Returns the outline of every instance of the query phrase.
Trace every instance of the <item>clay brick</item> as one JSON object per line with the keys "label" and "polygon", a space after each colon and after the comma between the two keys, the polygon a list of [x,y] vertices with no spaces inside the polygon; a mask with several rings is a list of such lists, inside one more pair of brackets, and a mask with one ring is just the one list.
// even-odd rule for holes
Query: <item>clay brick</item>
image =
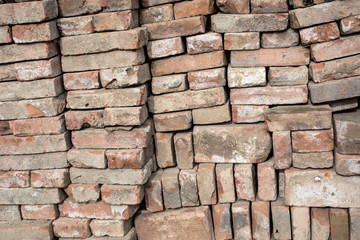
{"label": "clay brick", "polygon": [[[337,1],[321,4],[323,5],[293,10],[290,11],[290,24],[292,28],[302,28],[323,23],[330,22],[344,18],[348,16],[355,15],[360,13],[360,7],[356,0],[352,0],[344,2]],[[323,0],[319,2],[324,2]]]}
{"label": "clay brick", "polygon": [[279,193],[278,194],[280,198],[284,198],[285,194],[285,175],[284,170],[279,170],[278,173],[278,189]]}
{"label": "clay brick", "polygon": [[91,89],[95,89],[100,88],[99,77],[99,72],[97,71],[87,71],[89,72],[71,73],[67,73],[63,75],[64,86],[66,90],[74,90]]}
{"label": "clay brick", "polygon": [[176,38],[171,38],[152,41],[149,41],[147,45],[147,52],[150,59],[152,59],[170,56],[177,55],[183,53],[185,50],[184,44],[181,38],[182,37],[174,37]]}
{"label": "clay brick", "polygon": [[290,212],[289,207],[284,204],[283,199],[278,199],[277,201],[273,202],[271,202],[271,209],[273,228],[273,235],[275,239],[291,239],[292,237],[291,225],[290,216]]}
{"label": "clay brick", "polygon": [[[186,46],[188,54],[196,54],[210,52],[219,50],[223,50],[223,42],[221,34],[215,33],[207,33],[203,34],[189,37],[186,38]],[[203,1],[205,0],[201,0],[199,1]]]}
{"label": "clay brick", "polygon": [[341,33],[344,34],[348,34],[355,33],[360,31],[360,15],[355,15],[357,16],[350,16],[346,18],[342,19],[341,18],[340,25]]}
{"label": "clay brick", "polygon": [[104,121],[104,125],[107,126],[119,126],[117,125],[124,126],[139,126],[145,122],[145,121],[148,117],[148,111],[146,105],[143,105],[139,107],[134,107],[112,108],[105,108],[104,112],[103,113]]}
{"label": "clay brick", "polygon": [[157,163],[160,168],[172,167],[176,165],[175,159],[174,158],[175,156],[173,142],[173,138],[174,134],[172,133],[156,133],[154,137],[155,141],[156,151],[156,155]]}
{"label": "clay brick", "polygon": [[15,206],[7,205],[1,205],[0,208],[0,221],[8,222],[13,221],[19,221],[21,220],[20,209],[19,211],[19,206],[13,205]]}
{"label": "clay brick", "polygon": [[344,99],[360,96],[360,89],[359,91],[360,80],[359,82],[360,76],[342,79],[335,81],[330,81],[318,83],[309,82],[308,87],[309,87],[311,102],[314,103],[320,103],[339,100]]}
{"label": "clay brick", "polygon": [[270,240],[270,233],[271,235],[270,228],[270,202],[266,202],[257,200],[251,204],[252,227],[252,234],[253,239],[259,239]]}
{"label": "clay brick", "polygon": [[308,103],[308,91],[306,85],[300,85],[296,86],[287,86],[273,87],[269,86],[263,87],[243,88],[239,89],[230,89],[230,102],[232,106],[237,104],[244,105],[275,105],[279,104],[282,105],[287,104]]}
{"label": "clay brick", "polygon": [[276,66],[295,66],[308,65],[310,60],[310,53],[309,49],[301,47],[295,47],[293,48],[289,48],[267,49],[262,49],[250,51],[232,51],[230,59],[231,65],[233,67],[243,67]]}
{"label": "clay brick", "polygon": [[0,65],[0,82],[5,81],[17,80],[15,66],[15,64],[6,64],[4,65]]}
{"label": "clay brick", "polygon": [[232,232],[231,217],[230,204],[219,204],[221,203],[212,206],[212,212],[214,225],[215,239],[218,240],[232,239],[233,237]]}
{"label": "clay brick", "polygon": [[213,163],[201,163],[198,168],[197,175],[197,182],[198,188],[199,198],[201,205],[212,205],[217,203],[217,192],[216,183],[215,168],[215,164]]}
{"label": "clay brick", "polygon": [[294,152],[317,152],[330,151],[334,149],[334,142],[333,131],[331,130],[319,130],[317,131],[300,131],[292,132],[292,147]]}
{"label": "clay brick", "polygon": [[144,187],[142,186],[119,185],[118,185],[102,185],[101,190],[101,197],[103,202],[106,203],[114,205],[136,205],[141,204],[142,200],[144,196]]}
{"label": "clay brick", "polygon": [[250,206],[250,202],[244,201],[238,201],[234,203],[233,203],[231,207],[232,219],[234,235],[234,240],[252,240],[251,227]]}
{"label": "clay brick", "polygon": [[168,209],[177,208],[181,208],[180,186],[179,183],[179,169],[175,168],[168,168],[164,170],[164,171],[161,179],[164,203],[165,208]]}
{"label": "clay brick", "polygon": [[344,209],[330,208],[330,226],[331,238],[334,239],[349,239],[350,235],[349,229],[348,210]]}
{"label": "clay brick", "polygon": [[[230,14],[216,14],[211,16],[211,27],[212,31],[222,33],[227,33],[250,32],[258,32],[277,31],[281,31],[286,29],[288,24],[288,14],[282,13],[277,14],[240,14],[236,15]],[[237,24],[237,22],[241,22],[241,24]]]}
{"label": "clay brick", "polygon": [[12,155],[0,156],[0,170],[7,170],[5,171],[14,170],[27,170],[44,169],[65,168],[69,166],[67,159],[66,152],[55,152],[53,153],[34,154],[26,155]]}
{"label": "clay brick", "polygon": [[182,130],[186,130],[192,127],[192,116],[191,111],[180,111],[180,112],[158,114],[156,114],[153,116],[155,128],[157,132],[177,131]]}
{"label": "clay brick", "polygon": [[329,151],[325,152],[319,152],[299,153],[293,153],[292,157],[293,161],[293,166],[297,168],[303,168],[301,169],[310,168],[331,168],[334,164],[334,158],[333,153],[332,151]]}
{"label": "clay brick", "polygon": [[267,106],[262,106],[242,105],[232,105],[232,121],[236,123],[253,123],[260,122],[264,121],[263,113],[264,113],[270,108]]}
{"label": "clay brick", "polygon": [[[139,240],[166,240],[171,236],[175,239],[204,239],[215,240],[213,231],[210,207],[202,206],[200,207],[188,208],[184,208],[176,210],[170,210],[159,213],[141,213],[135,220],[135,226],[137,234]],[[179,228],[180,221],[182,227]],[[166,225],[166,228],[162,227]]]}
{"label": "clay brick", "polygon": [[44,23],[36,24],[20,25],[16,25],[12,27],[12,36],[15,43],[31,43],[38,42],[51,41],[60,37],[57,27],[56,22],[57,21],[52,21]]}
{"label": "clay brick", "polygon": [[274,168],[277,169],[286,169],[291,167],[292,163],[292,153],[291,140],[290,131],[281,131],[279,132],[274,132],[272,136],[273,141],[274,163]]}
{"label": "clay brick", "polygon": [[337,174],[346,176],[359,175],[360,175],[360,155],[346,155],[340,154],[336,152],[335,155],[335,169],[337,173]]}
{"label": "clay brick", "polygon": [[60,115],[53,117],[36,118],[30,119],[23,119],[11,121],[9,122],[12,133],[16,136],[24,136],[37,135],[60,134],[66,131],[64,115]]}
{"label": "clay brick", "polygon": [[89,226],[90,220],[88,219],[84,219],[66,218],[60,217],[62,218],[57,219],[52,223],[55,236],[58,237],[74,238],[75,237],[86,238],[90,236],[91,234]]}
{"label": "clay brick", "polygon": [[128,10],[130,11],[125,11],[106,13],[101,13],[94,15],[93,16],[92,23],[94,27],[95,32],[99,32],[106,31],[116,30],[118,31],[131,29],[139,26],[138,19],[138,11]]}
{"label": "clay brick", "polygon": [[151,175],[151,171],[153,167],[153,163],[150,159],[147,164],[141,169],[95,169],[73,168],[75,167],[70,168],[70,174],[71,182],[75,184],[92,184],[96,183],[101,184],[110,184],[133,185],[140,185],[145,184]]}
{"label": "clay brick", "polygon": [[127,220],[92,220],[90,224],[91,231],[94,237],[103,237],[107,236],[112,237],[122,237],[126,235],[130,230],[132,227],[132,219]]}
{"label": "clay brick", "polygon": [[189,72],[187,74],[187,79],[189,84],[189,88],[192,90],[197,90],[211,88],[221,87],[226,85],[226,77],[225,68],[217,68],[213,69],[205,70]]}
{"label": "clay brick", "polygon": [[327,206],[334,207],[359,207],[359,197],[356,191],[353,190],[359,185],[360,177],[356,176],[351,177],[351,178],[338,175],[334,170],[304,170],[290,169],[285,171],[285,204],[292,206],[300,206],[323,207]]}
{"label": "clay brick", "polygon": [[0,187],[3,188],[21,188],[30,187],[30,173],[27,171],[1,171],[0,174]]}
{"label": "clay brick", "polygon": [[217,182],[218,198],[219,203],[229,203],[234,202],[236,201],[235,190],[234,179],[233,164],[217,164],[216,167],[216,178]]}
{"label": "clay brick", "polygon": [[12,131],[10,127],[10,121],[0,121],[0,135],[11,135],[12,133]]}
{"label": "clay brick", "polygon": [[30,60],[38,60],[43,59],[50,58],[58,54],[58,50],[57,46],[55,42],[45,42],[43,43],[23,44],[20,45],[16,44],[0,45],[0,64],[7,63],[23,61]]}
{"label": "clay brick", "polygon": [[48,20],[55,18],[58,14],[57,1],[53,0],[43,1],[27,2],[12,4],[2,4],[0,7],[0,25],[12,25],[19,24],[36,22],[40,22]]}
{"label": "clay brick", "polygon": [[336,22],[332,22],[334,23],[330,23],[304,29],[300,30],[300,36],[302,45],[307,45],[311,44],[324,42],[336,39],[340,37],[340,32],[339,30]]}
{"label": "clay brick", "polygon": [[286,31],[270,33],[263,33],[261,37],[261,46],[264,48],[283,48],[295,46],[299,45],[299,33],[296,31],[292,29],[287,29]]}
{"label": "clay brick", "polygon": [[241,33],[225,33],[224,36],[224,49],[227,50],[252,50],[259,49],[260,47],[260,33],[258,32],[245,32]]}
{"label": "clay brick", "polygon": [[215,0],[197,0],[193,1],[185,1],[177,3],[174,4],[174,9],[175,19],[187,18],[200,15],[209,15],[216,12],[215,4]]}
{"label": "clay brick", "polygon": [[275,0],[277,1],[271,0],[252,0],[251,3],[251,12],[256,14],[263,13],[271,13],[288,12],[288,4],[286,0]]}
{"label": "clay brick", "polygon": [[[150,157],[150,149],[148,148],[146,149],[133,149],[111,150],[106,150],[105,154],[107,159],[109,169],[110,168],[120,168],[135,169],[139,169],[143,167],[146,163]],[[152,147],[154,146],[149,146]]]}
{"label": "clay brick", "polygon": [[0,200],[2,204],[7,205],[18,205],[27,204],[31,205],[44,204],[57,204],[62,202],[66,197],[65,193],[61,189],[53,188],[2,188],[0,192]]}
{"label": "clay brick", "polygon": [[[229,163],[257,163],[266,160],[271,148],[271,140],[264,124],[227,124],[221,125],[195,126],[193,131],[195,156],[195,162],[199,163],[204,162]],[[231,138],[231,144],[228,143]],[[247,144],[251,141],[251,145]],[[237,149],[237,152],[232,150]]]}
{"label": "clay brick", "polygon": [[59,207],[60,216],[64,217],[75,218],[80,218],[103,219],[126,220],[133,216],[138,209],[138,206],[118,205],[120,206],[106,204],[102,202],[90,203],[77,203],[69,200],[65,200]]}
{"label": "clay brick", "polygon": [[35,80],[45,78],[52,78],[57,76],[61,74],[62,73],[61,68],[60,61],[60,57],[55,57],[48,60],[33,61],[29,62],[25,62],[15,63],[14,67],[16,74],[16,79],[20,81],[24,81]]}
{"label": "clay brick", "polygon": [[327,0],[315,0],[311,2],[305,2],[302,0],[290,0],[289,3],[293,8],[297,8],[308,7],[314,5],[320,4],[329,1]]}
{"label": "clay brick", "polygon": [[231,121],[231,119],[229,102],[228,100],[225,104],[218,106],[206,108],[201,108],[192,110],[194,124],[200,124],[198,125],[207,124],[213,124],[227,122]]}
{"label": "clay brick", "polygon": [[65,151],[69,149],[71,145],[69,134],[69,132],[65,132],[64,134],[50,135],[29,136],[25,137],[18,137],[10,135],[8,136],[0,136],[0,142],[2,143],[0,146],[0,154],[3,155],[12,154],[10,155],[30,154],[52,152]]}
{"label": "clay brick", "polygon": [[337,152],[343,154],[360,154],[360,146],[359,135],[360,123],[359,118],[360,114],[360,110],[355,111],[346,113],[334,114],[335,130],[336,136],[336,140]]}
{"label": "clay brick", "polygon": [[350,240],[356,240],[356,239],[359,235],[360,219],[360,210],[357,208],[351,208],[349,209],[350,221]]}
{"label": "clay brick", "polygon": [[267,162],[259,163],[258,166],[257,170],[258,190],[258,196],[259,200],[266,201],[275,201],[277,198],[277,180],[276,171],[274,167],[274,160],[272,157],[272,159],[265,161]]}
{"label": "clay brick", "polygon": [[160,169],[153,174],[152,175],[148,181],[145,186],[145,197],[146,209],[150,211],[150,212],[154,212],[163,211],[164,209],[163,201],[162,188],[162,182],[161,182],[163,171],[164,170]]}
{"label": "clay brick", "polygon": [[170,75],[158,77],[153,77],[151,82],[152,92],[152,93],[157,95],[158,94],[166,93],[184,91],[182,90],[187,90],[188,88],[186,80],[186,75],[184,74],[172,74],[174,75]]}
{"label": "clay brick", "polygon": [[200,33],[205,33],[205,29],[206,19],[204,16],[199,16],[195,17],[190,18],[173,20],[142,25],[142,27],[146,27],[149,33],[150,40],[163,39],[168,38],[185,36],[192,35]]}
{"label": "clay brick", "polygon": [[63,56],[61,59],[63,72],[67,72],[82,71],[104,69],[108,68],[123,67],[137,65],[145,63],[145,58],[143,49],[139,49],[135,51],[122,51],[120,50],[102,53],[97,53],[85,55],[73,56]]}
{"label": "clay brick", "polygon": [[242,199],[250,201],[255,201],[256,195],[255,174],[256,176],[255,170],[255,166],[252,164],[235,164],[234,167],[234,171],[235,185],[237,196],[238,199]]}
{"label": "clay brick", "polygon": [[250,13],[250,1],[248,0],[216,0],[216,4],[220,11],[224,13],[242,13],[240,14],[246,13]]}
{"label": "clay brick", "polygon": [[76,35],[89,34],[94,32],[94,28],[92,22],[93,17],[91,16],[81,16],[79,17],[61,18],[57,19],[57,26],[61,36],[72,36]]}
{"label": "clay brick", "polygon": [[193,138],[192,131],[188,131],[186,132],[181,132],[177,133],[174,137],[174,144],[176,156],[176,159],[178,168],[183,169],[192,169],[194,166],[194,161],[193,142]]}
{"label": "clay brick", "polygon": [[53,170],[35,170],[31,171],[31,187],[36,187],[40,188],[43,187],[47,188],[51,187],[58,188],[64,188],[68,186],[70,182],[69,173],[68,169],[55,169]]}
{"label": "clay brick", "polygon": [[265,86],[266,84],[266,71],[265,67],[243,68],[233,68],[229,66],[228,69],[228,87],[231,88],[239,88],[257,86]]}
{"label": "clay brick", "polygon": [[197,184],[197,166],[196,166],[192,169],[180,170],[179,174],[180,194],[181,199],[182,207],[199,206],[199,202]]}
{"label": "clay brick", "polygon": [[78,130],[84,127],[102,127],[104,126],[103,115],[103,110],[91,110],[87,111],[69,111],[65,113],[66,125],[67,129],[72,130]]}
{"label": "clay brick", "polygon": [[355,55],[357,56],[353,56],[326,62],[318,63],[311,62],[309,70],[310,75],[314,82],[322,82],[330,80],[340,79],[360,75],[360,55]]}
{"label": "clay brick", "polygon": [[[153,113],[158,113],[178,111],[199,108],[210,107],[224,104],[226,101],[226,94],[223,87],[218,87],[220,88],[204,89],[205,90],[179,92],[166,94],[159,96],[150,96],[148,100],[149,111]],[[183,99],[180,102],[179,99]]]}
{"label": "clay brick", "polygon": [[332,124],[332,116],[331,112],[329,108],[325,106],[314,106],[308,105],[306,106],[285,106],[275,107],[270,109],[266,111],[264,115],[268,129],[272,132],[277,131],[303,130],[320,129],[327,129],[331,128]]}
{"label": "clay brick", "polygon": [[135,66],[120,68],[106,69],[100,70],[100,75],[102,86],[106,88],[119,88],[124,87],[141,84],[151,79],[150,71],[148,63],[143,65]]}
{"label": "clay brick", "polygon": [[286,86],[299,85],[303,85],[308,83],[308,68],[305,66],[300,66],[298,67],[270,67],[268,74],[269,82],[271,86]]}
{"label": "clay brick", "polygon": [[205,53],[193,55],[184,55],[153,61],[151,67],[151,71],[153,76],[160,76],[169,74],[187,72],[205,69],[225,66],[227,63],[226,57],[224,51],[217,51],[213,52]]}
{"label": "clay brick", "polygon": [[21,210],[22,218],[25,219],[56,219],[58,216],[58,211],[56,205],[23,205],[21,206]]}
{"label": "clay brick", "polygon": [[[32,239],[30,238],[36,239],[36,238],[44,240],[53,240],[53,234],[52,227],[51,225],[52,221],[48,220],[25,220],[17,222],[10,222],[12,221],[6,222],[4,221],[0,223],[0,239],[11,239],[15,237],[19,239],[27,239],[25,238]],[[16,233],[16,236],[13,234]]]}
{"label": "clay brick", "polygon": [[165,4],[163,5],[141,9],[140,8],[139,16],[139,20],[141,25],[146,24],[158,22],[168,21],[174,19],[174,14],[173,5],[171,4]]}
{"label": "clay brick", "polygon": [[313,239],[328,239],[330,235],[330,225],[329,212],[329,208],[311,208],[311,226],[312,232],[311,234]]}
{"label": "clay brick", "polygon": [[70,200],[80,203],[97,202],[100,196],[100,188],[98,184],[71,184],[66,188],[64,189],[67,195],[69,196]]}
{"label": "clay brick", "polygon": [[336,112],[351,109],[356,108],[358,107],[358,103],[357,98],[351,98],[347,99],[337,100],[329,102],[328,103],[332,112]]}
{"label": "clay brick", "polygon": [[12,41],[11,34],[11,28],[8,26],[1,26],[0,29],[0,44],[9,43],[13,42]]}
{"label": "clay brick", "polygon": [[[290,207],[291,211],[292,229],[292,238],[295,240],[310,240],[311,238],[310,223],[310,209],[307,207]],[[311,236],[315,237],[314,235]]]}

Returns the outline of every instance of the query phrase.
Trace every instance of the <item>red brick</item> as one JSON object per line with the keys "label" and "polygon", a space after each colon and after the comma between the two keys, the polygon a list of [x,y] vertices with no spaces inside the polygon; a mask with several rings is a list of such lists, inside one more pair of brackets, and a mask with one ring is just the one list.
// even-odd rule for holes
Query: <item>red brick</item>
{"label": "red brick", "polygon": [[19,188],[30,187],[30,173],[27,171],[0,171],[0,187],[3,188]]}
{"label": "red brick", "polygon": [[305,66],[300,66],[298,67],[270,67],[268,74],[269,82],[271,86],[286,86],[299,85],[303,85],[308,83],[308,68]]}
{"label": "red brick", "polygon": [[76,35],[89,34],[94,32],[94,28],[92,22],[93,17],[91,16],[81,16],[79,17],[61,18],[57,19],[57,26],[62,36],[71,36]]}
{"label": "red brick", "polygon": [[71,184],[66,188],[64,189],[70,200],[73,201],[81,203],[95,202],[99,199],[100,195],[100,188],[98,184]]}
{"label": "red brick", "polygon": [[251,204],[252,227],[252,235],[253,239],[263,239],[270,240],[270,202],[266,202],[257,200]]}
{"label": "red brick", "polygon": [[8,43],[12,42],[11,33],[11,28],[8,26],[1,26],[0,29],[0,44]]}
{"label": "red brick", "polygon": [[238,200],[239,199],[241,199],[251,201],[255,201],[256,196],[255,171],[255,165],[251,164],[235,164],[234,168],[235,186]]}
{"label": "red brick", "polygon": [[292,237],[291,225],[290,214],[289,206],[286,206],[283,201],[283,199],[278,199],[277,201],[271,202],[271,211],[272,217],[273,231],[273,235],[275,239],[291,239]]}
{"label": "red brick", "polygon": [[126,30],[138,27],[139,23],[138,22],[138,11],[128,10],[130,11],[125,11],[106,13],[101,13],[94,15],[93,16],[92,23],[94,27],[95,32],[98,32],[115,30],[119,31],[120,30]]}
{"label": "red brick", "polygon": [[15,237],[19,239],[34,239],[51,240],[54,238],[53,235],[52,227],[51,225],[52,221],[42,220],[25,220],[21,221],[4,221],[0,223],[0,239],[11,239]]}
{"label": "red brick", "polygon": [[161,181],[162,182],[162,186],[164,203],[165,208],[168,209],[181,208],[181,205],[180,188],[178,174],[179,176],[179,169],[177,168],[168,168],[164,170]]}
{"label": "red brick", "polygon": [[253,123],[260,122],[264,121],[263,113],[270,108],[267,106],[262,106],[242,105],[232,105],[232,121],[236,123]]}
{"label": "red brick", "polygon": [[172,167],[176,165],[175,158],[175,156],[173,144],[173,138],[174,134],[172,133],[156,133],[154,137],[155,141],[156,151],[156,155],[157,163],[160,168]]}
{"label": "red brick", "polygon": [[175,19],[178,19],[191,17],[201,15],[209,15],[216,12],[215,4],[215,0],[195,0],[193,1],[187,1],[176,3],[174,5],[174,9]]}
{"label": "red brick", "polygon": [[38,42],[51,41],[57,38],[60,36],[56,25],[56,21],[52,21],[50,22],[42,23],[38,24],[18,25],[13,26],[12,29],[12,36],[15,43],[29,43]]}
{"label": "red brick", "polygon": [[175,38],[161,39],[162,40],[149,41],[147,45],[147,52],[150,59],[152,59],[176,55],[183,53],[185,50],[184,44],[181,38],[182,37],[173,37]]}
{"label": "red brick", "polygon": [[192,116],[191,111],[179,111],[181,112],[168,113],[158,114],[154,114],[153,118],[156,131],[159,132],[177,131],[190,129],[192,125]]}
{"label": "red brick", "polygon": [[360,175],[360,155],[346,155],[340,154],[336,152],[335,155],[335,165],[336,173],[340,175],[350,176],[355,175]]}
{"label": "red brick", "polygon": [[313,27],[300,30],[300,36],[302,44],[303,45],[307,45],[311,44],[324,42],[336,39],[340,37],[340,32],[339,30],[336,22],[332,23],[331,23],[320,25]]}
{"label": "red brick", "polygon": [[179,176],[180,192],[182,207],[188,207],[199,206],[199,201],[197,183],[197,170],[198,166],[197,165],[192,169],[186,169],[180,170]]}
{"label": "red brick", "polygon": [[266,71],[265,67],[242,68],[233,68],[229,66],[228,69],[228,84],[229,88],[239,88],[257,86],[265,86],[266,84]]}
{"label": "red brick", "polygon": [[158,77],[153,77],[151,82],[152,92],[155,95],[164,93],[177,92],[183,91],[188,89],[188,87],[186,79],[186,74],[172,74],[174,75],[169,75]]}
{"label": "red brick", "polygon": [[221,240],[232,239],[233,237],[232,232],[231,219],[230,204],[217,204],[212,206],[212,213],[214,221],[214,225],[215,239],[217,240]]}
{"label": "red brick", "polygon": [[64,85],[66,90],[92,89],[99,88],[100,88],[98,71],[88,71],[90,72],[72,73],[68,73],[63,75]]}
{"label": "red brick", "polygon": [[301,47],[297,47],[293,48],[289,48],[269,49],[262,49],[250,51],[231,51],[231,58],[230,62],[232,67],[247,67],[270,66],[295,66],[308,65],[310,60],[310,53],[309,49]]}
{"label": "red brick", "polygon": [[199,71],[188,72],[187,75],[187,80],[189,84],[189,88],[192,90],[206,89],[209,88],[221,87],[226,85],[225,68],[214,68],[216,69],[212,69]]}
{"label": "red brick", "polygon": [[55,205],[22,205],[21,208],[22,219],[55,219],[58,217],[58,213],[57,206]]}
{"label": "red brick", "polygon": [[67,129],[72,130],[78,130],[84,127],[102,127],[104,126],[103,117],[103,110],[91,110],[87,111],[68,111],[65,113],[66,125]]}
{"label": "red brick", "polygon": [[259,200],[266,201],[275,201],[277,198],[277,180],[276,171],[274,167],[274,160],[273,158],[265,162],[258,164],[257,172],[258,188],[258,196]]}
{"label": "red brick", "polygon": [[91,220],[87,219],[83,219],[65,218],[62,217],[53,221],[53,227],[54,233],[56,237],[73,238],[78,237],[82,238],[86,238],[90,236],[91,234],[89,226]]}
{"label": "red brick", "polygon": [[232,219],[234,235],[234,239],[237,240],[252,240],[251,227],[250,205],[250,202],[244,201],[238,201],[234,203],[233,203],[231,207]]}
{"label": "red brick", "polygon": [[330,233],[330,225],[329,212],[329,208],[311,208],[311,222],[312,238],[317,239],[329,239]]}
{"label": "red brick", "polygon": [[250,7],[249,0],[217,0],[216,3],[217,7],[219,8],[221,12],[228,13],[242,13],[240,14],[246,13],[250,13]]}
{"label": "red brick", "polygon": [[107,159],[108,168],[119,168],[136,169],[140,169],[145,166],[146,163],[150,157],[150,150],[148,149],[120,149],[118,150],[106,150],[105,154]]}
{"label": "red brick", "polygon": [[309,240],[311,239],[310,220],[310,209],[307,207],[291,207],[291,211],[292,229],[292,236],[294,240]]}
{"label": "red brick", "polygon": [[38,135],[59,134],[64,132],[66,128],[65,127],[65,119],[63,115],[59,115],[61,116],[51,117],[38,118],[28,119],[23,119],[11,121],[9,122],[12,133],[16,136],[23,136]]}
{"label": "red brick", "polygon": [[290,131],[281,131],[279,132],[274,132],[272,136],[273,142],[274,162],[274,168],[277,169],[286,169],[291,167],[292,163],[292,151],[291,140]]}
{"label": "red brick", "polygon": [[263,13],[271,13],[288,12],[288,5],[287,0],[251,0],[251,12],[256,14]]}
{"label": "red brick", "polygon": [[217,192],[216,183],[215,168],[215,164],[213,163],[201,163],[198,168],[197,175],[197,182],[198,188],[199,198],[201,205],[212,205],[217,203]]}
{"label": "red brick", "polygon": [[224,49],[227,50],[252,50],[259,49],[260,47],[260,33],[258,32],[245,32],[241,33],[225,33],[224,38]]}
{"label": "red brick", "polygon": [[161,182],[163,171],[164,170],[160,169],[154,173],[146,184],[145,187],[145,197],[146,209],[152,212],[156,212],[165,210],[164,209],[163,199],[162,190],[162,184]]}
{"label": "red brick", "polygon": [[146,24],[158,22],[168,21],[174,19],[174,14],[173,5],[171,4],[166,4],[158,6],[157,6],[141,9],[140,8],[139,16],[139,20],[141,25]]}
{"label": "red brick", "polygon": [[320,4],[325,2],[328,0],[315,0],[311,2],[305,2],[302,0],[290,0],[289,3],[293,8],[297,8],[308,7],[314,5]]}
{"label": "red brick", "polygon": [[350,238],[349,225],[349,221],[348,210],[344,209],[330,208],[330,227],[331,239],[348,239]]}
{"label": "red brick", "polygon": [[48,60],[33,61],[29,62],[24,62],[16,63],[15,66],[16,75],[16,79],[20,81],[24,81],[35,80],[45,78],[52,78],[57,76],[61,74],[62,72],[61,70],[60,57],[55,57]]}
{"label": "red brick", "polygon": [[223,50],[223,42],[221,34],[215,33],[206,33],[204,34],[187,37],[186,40],[187,50],[188,54],[196,54],[215,51],[219,50]]}
{"label": "red brick", "polygon": [[329,168],[333,167],[334,163],[334,155],[332,151],[326,151],[324,152],[318,152],[298,153],[293,153],[292,157],[293,165],[294,167],[303,169],[310,168],[315,168],[313,169],[322,168]]}
{"label": "red brick", "polygon": [[103,113],[104,121],[104,125],[107,126],[139,126],[143,124],[148,117],[148,110],[145,104],[141,106],[137,107],[132,107],[110,108],[105,108],[104,112]]}
{"label": "red brick", "polygon": [[360,15],[355,15],[357,16],[350,16],[346,18],[342,19],[341,19],[340,23],[340,27],[342,34],[347,34],[356,33],[360,31]]}
{"label": "red brick", "polygon": [[46,187],[63,188],[67,187],[70,182],[69,173],[68,169],[55,169],[53,170],[35,170],[31,171],[31,186],[34,187]]}
{"label": "red brick", "polygon": [[283,48],[295,46],[299,45],[299,33],[296,31],[292,29],[288,29],[288,30],[280,32],[267,33],[263,33],[261,37],[261,46],[264,48]]}
{"label": "red brick", "polygon": [[205,108],[193,109],[192,111],[194,124],[204,125],[205,124],[211,124],[227,122],[231,121],[229,100],[225,104],[218,106]]}
{"label": "red brick", "polygon": [[331,130],[320,130],[316,131],[300,131],[292,132],[292,147],[294,152],[309,152],[326,151],[330,151],[334,149],[334,142],[333,131]]}
{"label": "red brick", "polygon": [[103,202],[106,203],[116,205],[136,205],[141,204],[142,200],[144,196],[144,187],[142,186],[119,185],[118,185],[102,185],[101,190],[101,197]]}
{"label": "red brick", "polygon": [[46,204],[57,204],[62,202],[66,198],[66,194],[61,189],[57,188],[1,188],[0,195],[0,200],[2,204],[9,205],[20,205],[27,204],[31,205]]}
{"label": "red brick", "polygon": [[[126,235],[129,232],[133,225],[132,219],[128,220],[92,220],[90,224],[91,231],[94,236],[97,237],[108,237],[106,236],[113,237],[122,237]],[[129,238],[125,237],[125,239],[132,239],[134,238]]]}
{"label": "red brick", "polygon": [[193,142],[192,131],[188,131],[184,132],[180,132],[175,134],[173,141],[174,139],[174,144],[176,156],[177,167],[181,169],[192,169],[194,166],[194,161]]}
{"label": "red brick", "polygon": [[233,164],[217,164],[216,167],[217,190],[218,192],[218,202],[221,203],[231,203],[236,201],[235,189],[234,180]]}

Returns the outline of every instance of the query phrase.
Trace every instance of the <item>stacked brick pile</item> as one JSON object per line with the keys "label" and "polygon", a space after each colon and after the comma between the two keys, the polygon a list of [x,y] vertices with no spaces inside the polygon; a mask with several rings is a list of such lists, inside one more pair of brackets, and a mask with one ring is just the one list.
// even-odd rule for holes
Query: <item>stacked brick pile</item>
{"label": "stacked brick pile", "polygon": [[200,239],[233,239],[360,240],[360,111],[358,105],[360,93],[360,0],[333,1],[273,0],[44,0],[0,0],[0,239],[96,239],[103,240]]}

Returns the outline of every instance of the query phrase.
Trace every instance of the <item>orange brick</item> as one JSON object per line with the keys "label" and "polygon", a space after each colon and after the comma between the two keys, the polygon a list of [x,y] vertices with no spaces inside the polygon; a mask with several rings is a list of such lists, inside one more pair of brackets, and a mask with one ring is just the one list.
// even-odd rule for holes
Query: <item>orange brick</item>
{"label": "orange brick", "polygon": [[65,218],[61,217],[52,222],[53,226],[54,233],[56,237],[73,238],[79,237],[80,238],[86,238],[90,236],[91,234],[89,226],[91,220],[87,219],[67,218]]}
{"label": "orange brick", "polygon": [[23,205],[21,206],[21,210],[22,218],[25,219],[56,219],[58,216],[58,210],[56,205]]}

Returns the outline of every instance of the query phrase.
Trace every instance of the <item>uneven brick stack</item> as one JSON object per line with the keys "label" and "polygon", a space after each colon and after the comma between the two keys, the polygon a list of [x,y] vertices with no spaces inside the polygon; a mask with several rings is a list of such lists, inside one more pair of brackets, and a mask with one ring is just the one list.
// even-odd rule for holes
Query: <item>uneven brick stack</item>
{"label": "uneven brick stack", "polygon": [[218,240],[233,239],[360,240],[360,112],[358,105],[360,94],[360,0],[337,1],[269,0],[58,0],[0,0],[0,239],[111,239],[128,240],[177,239]]}

